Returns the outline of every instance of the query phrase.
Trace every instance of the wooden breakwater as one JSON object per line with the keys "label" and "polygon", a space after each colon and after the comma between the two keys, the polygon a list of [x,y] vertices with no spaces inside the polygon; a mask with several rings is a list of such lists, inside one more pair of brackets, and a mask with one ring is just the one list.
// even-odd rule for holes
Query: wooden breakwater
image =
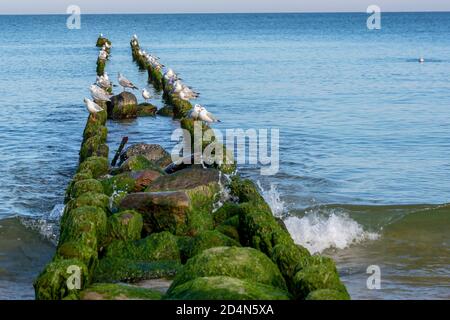
{"label": "wooden breakwater", "polygon": [[[235,172],[235,165],[219,165],[206,168],[202,166],[173,166],[168,152],[158,145],[141,143],[129,147],[121,153],[117,166],[110,166],[105,147],[107,138],[107,119],[114,108],[108,108],[93,119],[89,116],[83,135],[79,167],[67,189],[66,206],[61,221],[60,238],[55,256],[34,282],[37,299],[250,299],[270,300],[275,299],[349,299],[348,293],[340,280],[333,261],[323,256],[311,256],[306,249],[295,244],[281,220],[277,220],[252,181],[240,178]],[[180,125],[190,131],[193,126],[193,120],[181,116]],[[229,192],[223,192],[224,186]]]}

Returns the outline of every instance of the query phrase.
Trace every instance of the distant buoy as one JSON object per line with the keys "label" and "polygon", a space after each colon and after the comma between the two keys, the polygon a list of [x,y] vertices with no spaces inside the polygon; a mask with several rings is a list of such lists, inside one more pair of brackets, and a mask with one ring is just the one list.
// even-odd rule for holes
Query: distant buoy
{"label": "distant buoy", "polygon": [[424,63],[425,61],[426,60],[422,57],[420,58],[419,58],[418,62],[420,63]]}

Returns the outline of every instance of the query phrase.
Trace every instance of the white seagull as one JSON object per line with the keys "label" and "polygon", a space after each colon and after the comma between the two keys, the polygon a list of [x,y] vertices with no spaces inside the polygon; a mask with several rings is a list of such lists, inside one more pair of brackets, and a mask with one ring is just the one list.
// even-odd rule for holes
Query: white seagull
{"label": "white seagull", "polygon": [[104,75],[100,76],[97,76],[96,79],[96,83],[99,87],[104,89],[108,89],[112,87],[112,85],[111,81],[109,81],[108,77]]}
{"label": "white seagull", "polygon": [[90,86],[90,89],[91,95],[94,100],[101,101],[110,101],[111,95],[106,91],[100,87],[94,84]]}
{"label": "white seagull", "polygon": [[198,120],[199,118],[202,106],[198,104],[195,104],[193,108],[189,113],[189,117],[194,120]]}
{"label": "white seagull", "polygon": [[120,73],[118,75],[118,81],[120,85],[121,86],[122,86],[124,91],[126,91],[126,88],[137,89],[138,91],[138,88],[130,81],[126,78]]}
{"label": "white seagull", "polygon": [[151,98],[151,95],[149,91],[145,88],[142,91],[142,95],[145,100],[145,102],[149,101],[147,100]]}
{"label": "white seagull", "polygon": [[214,117],[214,115],[207,111],[207,109],[201,106],[200,109],[199,115],[199,119],[205,122],[211,123],[216,122],[221,122],[220,120]]}
{"label": "white seagull", "polygon": [[87,98],[84,98],[84,102],[89,112],[93,117],[93,121],[96,121],[96,115],[99,111],[100,112],[104,110],[97,104],[91,100]]}

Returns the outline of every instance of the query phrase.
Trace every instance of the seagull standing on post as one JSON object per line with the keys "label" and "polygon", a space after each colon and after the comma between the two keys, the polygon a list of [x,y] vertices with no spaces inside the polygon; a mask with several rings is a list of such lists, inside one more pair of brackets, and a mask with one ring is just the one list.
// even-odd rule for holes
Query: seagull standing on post
{"label": "seagull standing on post", "polygon": [[84,102],[86,106],[87,109],[92,116],[93,117],[93,121],[96,121],[96,115],[99,111],[100,112],[104,110],[97,104],[91,100],[87,98],[84,98]]}
{"label": "seagull standing on post", "polygon": [[120,85],[121,86],[122,86],[124,91],[126,91],[126,88],[137,89],[138,91],[138,88],[130,81],[126,78],[120,73],[118,75],[118,81]]}
{"label": "seagull standing on post", "polygon": [[151,94],[150,93],[145,87],[142,91],[142,95],[145,100],[146,103],[149,101],[147,100],[151,98]]}

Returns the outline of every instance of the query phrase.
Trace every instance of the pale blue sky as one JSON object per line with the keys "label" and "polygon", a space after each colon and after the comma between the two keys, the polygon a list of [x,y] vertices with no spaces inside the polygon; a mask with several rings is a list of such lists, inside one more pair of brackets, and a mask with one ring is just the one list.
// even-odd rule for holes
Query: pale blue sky
{"label": "pale blue sky", "polygon": [[450,11],[450,0],[444,0],[145,0],[55,0],[0,0],[0,14],[23,14],[44,13],[65,14],[66,8],[72,4],[80,6],[82,13],[171,13],[194,12],[343,12],[364,12],[369,5],[379,5],[383,11]]}

